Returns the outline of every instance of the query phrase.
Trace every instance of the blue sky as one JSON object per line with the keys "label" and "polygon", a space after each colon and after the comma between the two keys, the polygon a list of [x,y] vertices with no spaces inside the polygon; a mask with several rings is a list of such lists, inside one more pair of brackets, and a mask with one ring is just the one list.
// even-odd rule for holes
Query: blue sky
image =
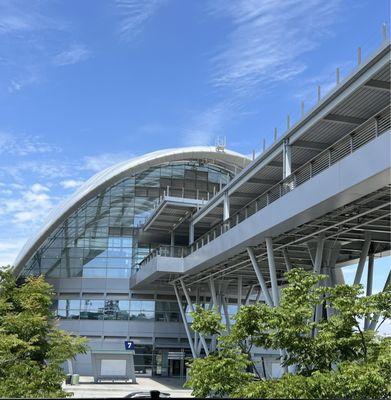
{"label": "blue sky", "polygon": [[[214,144],[217,136],[227,136],[227,147],[245,154],[260,150],[263,138],[270,144],[275,126],[283,133],[287,113],[294,121],[298,119],[302,99],[308,109],[315,100],[317,85],[321,85],[323,94],[333,86],[336,67],[340,67],[342,78],[354,67],[357,47],[362,46],[364,57],[370,55],[381,43],[381,24],[389,19],[389,2],[385,0],[212,0],[109,0],[105,1],[87,0],[0,0],[0,264],[11,263],[26,239],[40,225],[50,209],[71,193],[91,175],[115,162],[158,149],[180,146]],[[388,258],[380,261],[385,272],[391,263]],[[374,285],[380,289],[381,279]]]}

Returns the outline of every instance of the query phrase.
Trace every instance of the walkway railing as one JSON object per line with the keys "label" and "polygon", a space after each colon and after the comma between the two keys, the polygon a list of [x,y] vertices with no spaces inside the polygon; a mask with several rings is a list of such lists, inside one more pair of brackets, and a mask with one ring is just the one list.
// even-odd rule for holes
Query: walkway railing
{"label": "walkway railing", "polygon": [[336,142],[299,168],[286,178],[281,181],[236,212],[233,216],[217,225],[212,229],[196,240],[190,247],[190,254],[234,227],[252,215],[275,201],[318,174],[352,153],[373,139],[390,129],[390,107],[388,106],[379,113],[366,121],[343,138]]}
{"label": "walkway railing", "polygon": [[161,246],[148,255],[141,263],[140,266],[144,265],[157,255],[172,257],[184,257],[199,249],[234,227],[254,214],[285,195],[323,171],[329,168],[334,164],[352,153],[391,128],[390,107],[388,106],[375,116],[369,119],[361,125],[307,162],[296,170],[290,175],[250,202],[228,219],[218,224],[209,231],[200,237],[189,246],[184,247],[172,246]]}
{"label": "walkway railing", "polygon": [[153,250],[141,261],[139,265],[141,269],[145,264],[146,264],[157,256],[166,257],[182,258],[188,255],[189,253],[189,247],[185,246],[176,246],[164,245],[160,245],[160,246]]}

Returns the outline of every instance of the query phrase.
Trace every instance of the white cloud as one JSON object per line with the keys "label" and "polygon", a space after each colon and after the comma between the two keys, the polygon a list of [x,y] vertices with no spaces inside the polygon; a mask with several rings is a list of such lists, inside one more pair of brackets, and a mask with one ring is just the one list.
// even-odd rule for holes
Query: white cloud
{"label": "white cloud", "polygon": [[39,6],[38,2],[30,2],[28,7],[26,7],[26,2],[19,0],[14,0],[12,1],[4,1],[0,2],[0,34],[16,34],[22,32],[40,30],[53,26],[52,22],[39,11]]}
{"label": "white cloud", "polygon": [[15,240],[1,240],[0,243],[0,268],[4,266],[11,265],[14,261],[17,255],[22,247],[26,241],[26,240],[25,236],[24,238],[20,238]]}
{"label": "white cloud", "polygon": [[0,131],[0,154],[5,153],[9,155],[25,156],[30,154],[43,153],[54,152],[58,152],[59,148],[53,145],[47,143],[43,141],[40,137],[31,135],[15,135],[8,132],[4,132]]}
{"label": "white cloud", "polygon": [[72,46],[68,49],[56,55],[53,60],[53,64],[59,66],[65,66],[74,64],[85,61],[90,57],[91,53],[85,46],[78,44]]}
{"label": "white cloud", "polygon": [[39,183],[33,183],[35,184],[31,185],[30,189],[33,193],[48,192],[51,190],[48,187],[43,185]]}
{"label": "white cloud", "polygon": [[326,2],[322,0],[240,0],[233,2],[229,2],[222,0],[216,0],[209,5],[209,12],[216,17],[228,19],[232,25],[232,29],[227,38],[227,43],[213,59],[214,67],[214,84],[219,87],[232,87],[237,93],[245,94],[262,84],[264,85],[274,81],[286,80],[299,74],[306,69],[306,64],[298,58],[304,53],[316,48],[322,35],[329,34],[327,29],[335,22],[337,13],[340,9],[341,0],[330,0]]}
{"label": "white cloud", "polygon": [[78,187],[82,185],[85,182],[82,180],[68,179],[60,182],[60,185],[65,189],[73,189]]}
{"label": "white cloud", "polygon": [[131,158],[135,155],[127,153],[103,153],[103,154],[92,156],[88,156],[84,157],[84,161],[81,167],[82,170],[87,170],[95,172],[99,172],[113,165]]}
{"label": "white cloud", "polygon": [[184,130],[183,144],[187,146],[206,145],[213,145],[215,140],[219,135],[223,134],[222,130],[225,123],[227,123],[233,111],[233,104],[227,101],[222,101],[198,114],[191,120],[188,128]]}
{"label": "white cloud", "polygon": [[21,190],[11,198],[0,198],[0,224],[5,223],[9,221],[17,225],[24,224],[27,222],[33,225],[41,223],[45,218],[53,207],[55,199],[51,196],[49,188],[39,183],[34,183],[34,184]]}
{"label": "white cloud", "polygon": [[145,25],[168,0],[118,0],[115,2],[121,18],[120,23],[119,34],[122,39],[127,41],[132,39],[141,32]]}

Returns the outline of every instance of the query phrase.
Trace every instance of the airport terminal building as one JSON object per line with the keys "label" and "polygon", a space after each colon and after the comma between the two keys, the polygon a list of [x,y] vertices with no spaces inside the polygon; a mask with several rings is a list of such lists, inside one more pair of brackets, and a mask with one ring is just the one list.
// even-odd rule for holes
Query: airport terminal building
{"label": "airport terminal building", "polygon": [[[189,313],[195,304],[218,309],[228,330],[233,322],[230,317],[241,305],[261,301],[273,306],[278,305],[280,288],[285,284],[284,272],[296,266],[330,275],[329,285],[343,281],[341,266],[358,263],[355,282],[367,283],[367,294],[371,294],[375,258],[390,254],[390,216],[391,127],[390,118],[390,45],[388,41],[373,55],[342,80],[310,110],[258,156],[251,159],[222,147],[194,147],[157,151],[116,165],[94,176],[49,216],[41,230],[27,242],[15,262],[15,274],[21,277],[43,274],[56,290],[54,309],[63,329],[88,338],[92,349],[111,351],[122,350],[126,339],[135,343],[135,365],[137,373],[167,376],[179,376],[180,361],[169,355],[180,352],[192,357],[208,354],[215,338],[203,338],[191,331]],[[255,348],[264,376],[269,377],[279,374],[279,353]],[[79,356],[73,363],[74,372],[84,375],[92,375],[91,355]],[[364,263],[368,263],[368,277],[363,276]],[[374,318],[365,328],[372,328],[377,325]]]}

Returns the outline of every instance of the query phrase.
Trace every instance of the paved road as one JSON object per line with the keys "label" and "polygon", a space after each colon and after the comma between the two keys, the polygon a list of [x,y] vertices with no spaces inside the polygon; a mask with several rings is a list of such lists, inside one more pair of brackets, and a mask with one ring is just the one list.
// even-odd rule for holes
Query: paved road
{"label": "paved road", "polygon": [[116,397],[120,398],[132,392],[141,391],[158,390],[162,392],[170,393],[172,397],[191,397],[191,390],[182,389],[178,379],[170,378],[159,378],[137,377],[137,384],[123,383],[105,383],[93,384],[93,377],[80,377],[80,385],[64,385],[64,390],[68,392],[73,392],[74,396],[80,398],[94,397],[98,398],[107,397]]}

